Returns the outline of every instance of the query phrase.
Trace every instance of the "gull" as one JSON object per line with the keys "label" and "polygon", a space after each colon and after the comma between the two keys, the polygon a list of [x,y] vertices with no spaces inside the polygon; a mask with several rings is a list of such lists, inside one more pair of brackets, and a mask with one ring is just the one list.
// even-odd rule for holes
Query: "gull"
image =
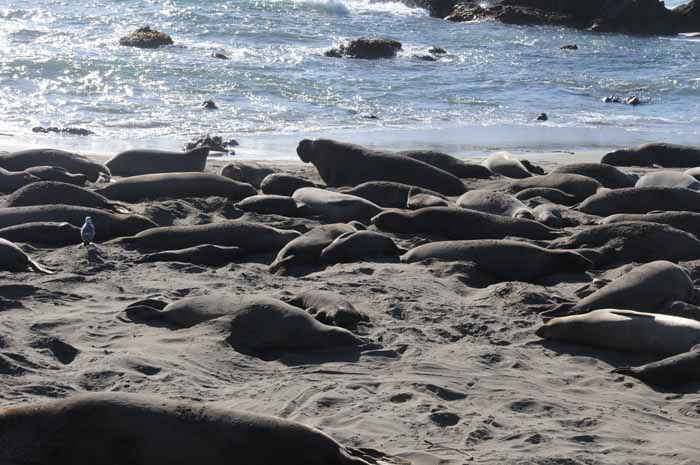
{"label": "gull", "polygon": [[81,229],[81,237],[85,246],[86,246],[92,242],[95,236],[95,228],[92,222],[91,217],[87,216],[85,220],[84,224]]}

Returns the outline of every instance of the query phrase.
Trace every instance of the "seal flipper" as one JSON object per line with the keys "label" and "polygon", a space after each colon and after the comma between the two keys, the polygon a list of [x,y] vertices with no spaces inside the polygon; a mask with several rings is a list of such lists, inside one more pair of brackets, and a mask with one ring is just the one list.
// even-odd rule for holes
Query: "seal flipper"
{"label": "seal flipper", "polygon": [[562,303],[547,311],[540,313],[540,316],[546,321],[553,318],[563,317],[573,315],[579,313],[571,311],[576,305],[572,303]]}
{"label": "seal flipper", "polygon": [[32,271],[44,274],[50,275],[55,273],[55,271],[51,270],[40,265],[36,262],[30,259],[28,259],[28,266]]}
{"label": "seal flipper", "polygon": [[160,313],[167,305],[167,303],[156,299],[147,299],[135,302],[129,305],[119,317],[120,320],[128,322],[141,323],[162,320],[164,316]]}
{"label": "seal flipper", "polygon": [[282,259],[274,261],[268,268],[269,272],[274,274],[278,274],[278,272],[285,273],[286,271],[286,264],[294,260],[295,255],[290,255]]}

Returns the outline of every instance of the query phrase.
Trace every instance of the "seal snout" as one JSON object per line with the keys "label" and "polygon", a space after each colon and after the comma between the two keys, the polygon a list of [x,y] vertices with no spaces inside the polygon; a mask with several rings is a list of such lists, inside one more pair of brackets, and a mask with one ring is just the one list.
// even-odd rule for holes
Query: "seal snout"
{"label": "seal snout", "polygon": [[540,327],[535,331],[535,334],[539,337],[543,339],[546,339],[548,334],[548,326],[546,325],[544,325]]}
{"label": "seal snout", "polygon": [[297,149],[297,153],[299,157],[303,162],[308,163],[312,161],[313,145],[313,140],[308,139],[304,139],[299,142]]}

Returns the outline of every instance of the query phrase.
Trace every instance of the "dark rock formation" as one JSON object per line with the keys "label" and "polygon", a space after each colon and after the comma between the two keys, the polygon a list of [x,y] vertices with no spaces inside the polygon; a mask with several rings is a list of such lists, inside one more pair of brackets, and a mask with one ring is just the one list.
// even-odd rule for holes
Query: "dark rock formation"
{"label": "dark rock formation", "polygon": [[183,145],[183,151],[189,151],[198,148],[205,147],[209,147],[210,151],[215,152],[226,152],[232,155],[235,154],[233,147],[239,145],[237,141],[233,139],[225,142],[221,136],[211,136],[207,134],[196,137]]}
{"label": "dark rock formation", "polygon": [[71,135],[85,136],[92,135],[96,134],[92,131],[81,128],[69,128],[47,127],[33,127],[31,132],[38,133],[59,133]]}
{"label": "dark rock formation", "polygon": [[119,40],[119,44],[123,46],[129,46],[141,48],[156,48],[161,46],[170,45],[174,43],[172,38],[168,34],[151,29],[150,26],[144,26],[129,34],[123,37]]}
{"label": "dark rock formation", "polygon": [[391,58],[396,56],[397,52],[402,49],[402,44],[395,40],[384,38],[361,38],[350,41],[335,48],[331,49],[324,53],[327,57],[343,58],[375,59],[382,58]]}

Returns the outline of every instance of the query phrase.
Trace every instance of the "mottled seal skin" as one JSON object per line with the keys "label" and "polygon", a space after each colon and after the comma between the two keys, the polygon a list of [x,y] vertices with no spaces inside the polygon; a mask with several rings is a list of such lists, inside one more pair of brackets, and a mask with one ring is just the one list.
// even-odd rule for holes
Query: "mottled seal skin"
{"label": "mottled seal skin", "polygon": [[650,222],[668,225],[674,228],[682,230],[692,234],[700,239],[700,213],[681,211],[670,211],[668,212],[656,212],[644,214],[617,214],[609,216],[599,221],[599,224],[608,224],[624,222]]}
{"label": "mottled seal skin", "polygon": [[693,176],[678,172],[670,171],[660,171],[658,172],[650,173],[646,174],[640,178],[635,185],[635,187],[661,187],[684,188],[696,191],[700,190],[700,182],[696,180]]}
{"label": "mottled seal skin", "polygon": [[[178,250],[171,250],[145,255],[136,261],[139,263],[166,262],[178,262],[189,263],[202,266],[220,267],[228,264],[240,258],[245,254],[244,250],[238,247],[226,247],[207,244],[197,246]],[[2,231],[0,229],[0,236]]]}
{"label": "mottled seal skin", "polygon": [[396,208],[401,209],[406,208],[408,200],[411,195],[426,194],[445,199],[442,194],[427,189],[400,183],[384,181],[372,181],[363,183],[351,188],[340,189],[339,191],[343,193],[360,197],[370,201],[379,206],[385,208]]}
{"label": "mottled seal skin", "polygon": [[568,221],[562,217],[561,209],[555,204],[547,203],[538,205],[532,209],[532,213],[534,216],[534,220],[552,228],[559,228],[571,225]]}
{"label": "mottled seal skin", "polygon": [[369,317],[355,308],[352,302],[340,295],[330,291],[312,289],[308,289],[303,291],[288,302],[292,305],[305,310],[321,323],[333,326],[337,326],[352,330],[360,323],[369,321]]}
{"label": "mottled seal skin", "polygon": [[520,237],[538,240],[552,239],[561,235],[562,233],[534,221],[523,219],[500,216],[466,209],[445,207],[431,207],[413,211],[386,211],[372,218],[372,223],[381,230],[396,233],[407,233],[412,234],[419,233],[432,234],[454,240],[485,239],[502,239],[509,236]]}
{"label": "mottled seal skin", "polygon": [[553,203],[566,206],[571,206],[578,203],[576,197],[558,189],[548,188],[529,188],[521,191],[513,196],[519,200],[524,201],[534,198],[541,197]]}
{"label": "mottled seal skin", "polygon": [[647,167],[658,166],[665,168],[688,168],[700,166],[700,148],[695,147],[663,143],[652,143],[611,152],[607,154],[602,158],[601,163],[616,166],[643,166]]}
{"label": "mottled seal skin", "polygon": [[0,411],[0,462],[10,464],[38,464],[105,465],[128,464],[171,465],[219,465],[233,460],[250,465],[267,465],[277,463],[292,465],[368,465],[359,452],[345,448],[321,431],[289,420],[211,407],[196,403],[134,394],[112,393],[85,394],[41,404],[32,404]]}
{"label": "mottled seal skin", "polygon": [[294,175],[279,173],[274,173],[265,177],[260,184],[261,191],[265,194],[273,195],[292,196],[296,190],[306,187],[317,187],[312,181]]}
{"label": "mottled seal skin", "polygon": [[627,173],[611,165],[599,163],[574,163],[556,167],[551,173],[561,173],[582,175],[596,180],[604,187],[611,189],[634,187],[638,179],[637,175]]}
{"label": "mottled seal skin", "polygon": [[592,178],[575,174],[559,173],[552,173],[542,176],[536,176],[511,183],[508,188],[511,193],[517,193],[523,190],[533,188],[552,188],[560,190],[574,196],[579,203],[594,194],[603,187],[599,182]]}
{"label": "mottled seal skin", "polygon": [[51,181],[62,182],[79,186],[84,186],[87,181],[87,176],[83,174],[76,174],[68,172],[66,169],[54,166],[37,166],[31,168],[25,169],[24,172],[28,173],[38,178],[43,181]]}
{"label": "mottled seal skin", "polygon": [[321,252],[338,237],[346,233],[357,231],[354,227],[348,224],[341,223],[318,226],[317,227],[294,239],[285,245],[279,252],[277,256],[269,268],[270,272],[287,271],[293,266],[315,264],[320,261]]}
{"label": "mottled seal skin", "polygon": [[510,194],[479,189],[475,189],[468,192],[459,197],[456,204],[460,207],[492,214],[502,216],[534,220],[534,215],[528,206]]}
{"label": "mottled seal skin", "polygon": [[86,157],[78,154],[60,150],[48,149],[32,149],[0,155],[0,167],[12,171],[22,171],[33,167],[44,166],[54,166],[62,168],[71,173],[82,174],[86,176],[91,183],[96,181],[102,176],[109,178],[111,174],[109,168]]}
{"label": "mottled seal skin", "polygon": [[250,253],[267,252],[276,252],[293,239],[299,237],[300,233],[296,231],[276,229],[265,225],[237,220],[193,226],[176,226],[152,228],[130,237],[122,238],[115,242],[129,249],[159,251],[183,249],[205,244],[229,247],[239,247]]}
{"label": "mottled seal skin", "polygon": [[8,197],[5,203],[6,207],[14,207],[48,205],[68,205],[109,210],[120,213],[129,213],[128,209],[112,202],[100,194],[72,184],[50,181],[40,181],[21,188]]}
{"label": "mottled seal skin", "polygon": [[225,177],[241,182],[253,185],[257,189],[259,189],[263,179],[269,175],[275,173],[274,170],[254,162],[244,162],[238,161],[223,167],[220,174]]}
{"label": "mottled seal skin", "polygon": [[235,181],[218,175],[206,173],[179,173],[150,174],[134,176],[111,183],[104,187],[95,191],[110,200],[129,202],[138,202],[149,199],[167,198],[178,199],[194,197],[208,197],[212,196],[225,197],[237,201],[257,194],[257,190],[253,186]]}
{"label": "mottled seal skin", "polygon": [[391,238],[381,233],[370,231],[358,231],[343,234],[337,238],[321,252],[321,261],[327,263],[338,263],[359,261],[366,258],[377,257],[388,257],[401,255],[407,251],[398,247]]}
{"label": "mottled seal skin", "polygon": [[155,150],[131,150],[119,153],[105,164],[111,171],[114,176],[120,176],[124,177],[163,173],[202,172],[205,168],[209,150],[208,146],[184,152],[175,152]]}
{"label": "mottled seal skin", "polygon": [[297,153],[303,162],[313,164],[326,184],[332,187],[354,186],[369,181],[392,181],[430,189],[445,195],[461,195],[466,190],[461,180],[454,175],[426,163],[410,158],[384,152],[373,151],[360,146],[323,139],[313,140],[302,140],[297,149]]}
{"label": "mottled seal skin", "polygon": [[5,239],[0,238],[0,270],[17,272],[28,271],[33,271],[45,274],[53,274],[53,271],[43,267],[34,261],[15,244]]}
{"label": "mottled seal skin", "polygon": [[492,155],[482,162],[482,165],[494,173],[507,177],[517,179],[522,179],[532,177],[532,173],[526,168],[520,160],[513,158],[509,153],[500,152]]}
{"label": "mottled seal skin", "polygon": [[13,242],[26,243],[39,246],[60,247],[82,243],[80,228],[65,222],[60,223],[44,222],[34,222],[32,223],[25,223],[7,227],[0,229],[0,237]]}
{"label": "mottled seal skin", "polygon": [[84,223],[85,217],[90,216],[97,229],[95,241],[100,242],[119,237],[131,236],[147,229],[158,227],[155,223],[143,216],[132,214],[127,215],[111,213],[106,211],[92,208],[63,205],[47,205],[43,206],[0,208],[0,228],[19,225],[26,223],[48,222],[57,223],[67,222],[76,227],[80,228]]}
{"label": "mottled seal skin", "polygon": [[498,278],[510,281],[520,281],[531,282],[551,274],[566,272],[579,272],[592,268],[592,263],[576,252],[551,250],[523,242],[507,240],[473,240],[469,241],[453,241],[435,242],[415,247],[401,257],[401,263],[411,263],[429,260],[474,262],[482,270]]}
{"label": "mottled seal skin", "polygon": [[700,322],[680,317],[616,309],[600,309],[580,315],[576,315],[552,319],[535,332],[539,337],[558,341],[639,354],[656,354],[668,356],[684,353],[700,342]]}
{"label": "mottled seal skin", "polygon": [[296,203],[299,210],[303,212],[304,216],[317,216],[329,221],[338,222],[347,222],[355,220],[363,223],[367,222],[373,217],[382,211],[382,208],[365,199],[347,194],[316,188],[303,188],[296,191],[292,196]]}
{"label": "mottled seal skin", "polygon": [[602,191],[587,199],[578,206],[578,210],[591,215],[606,216],[623,213],[633,213],[642,214],[654,211],[681,211],[700,212],[700,193],[689,189],[662,187],[642,187],[640,188],[630,188]]}
{"label": "mottled seal skin", "polygon": [[629,376],[637,379],[649,385],[665,388],[673,388],[700,381],[700,347],[696,346],[689,351],[637,367],[621,367],[611,371],[614,373]]}
{"label": "mottled seal skin", "polygon": [[452,206],[449,201],[443,198],[428,194],[419,193],[417,194],[410,194],[407,202],[406,207],[411,210],[417,210],[422,208],[437,207],[447,207]]}
{"label": "mottled seal skin", "polygon": [[40,181],[39,178],[25,172],[10,172],[0,167],[0,192],[5,193],[10,193],[30,184]]}
{"label": "mottled seal skin", "polygon": [[459,178],[486,179],[492,178],[494,174],[491,170],[484,166],[467,162],[453,156],[444,153],[432,151],[402,151],[395,154],[424,162],[449,173]]}
{"label": "mottled seal skin", "polygon": [[589,295],[575,304],[562,304],[547,312],[541,314],[545,317],[558,317],[585,313],[594,310],[608,308],[642,311],[653,313],[671,303],[675,301],[682,301],[687,302],[692,298],[694,290],[693,283],[684,269],[668,261],[655,261],[640,266],[627,273]]}
{"label": "mottled seal skin", "polygon": [[277,195],[256,195],[246,198],[235,204],[236,208],[248,212],[263,214],[273,214],[288,217],[295,217],[300,215],[296,202],[292,197]]}

